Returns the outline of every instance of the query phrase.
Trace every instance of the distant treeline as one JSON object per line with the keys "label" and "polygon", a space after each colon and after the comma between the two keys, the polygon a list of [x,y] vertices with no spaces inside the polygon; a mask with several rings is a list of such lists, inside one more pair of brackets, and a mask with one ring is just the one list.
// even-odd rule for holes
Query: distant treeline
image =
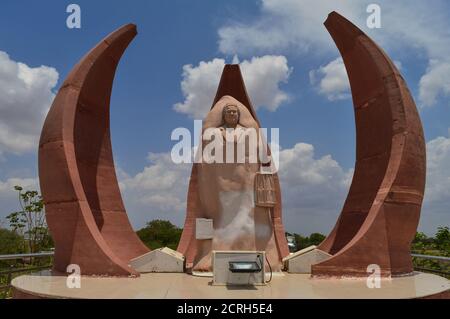
{"label": "distant treeline", "polygon": [[[138,236],[149,248],[154,249],[162,247],[168,247],[176,249],[182,233],[182,229],[171,223],[170,221],[160,219],[148,222],[146,226],[137,231]],[[413,240],[411,248],[412,252],[433,255],[450,256],[450,231],[448,226],[443,227],[438,227],[435,237],[427,237],[423,232],[418,232]],[[27,253],[29,250],[25,236],[16,230],[8,228],[0,228],[0,254],[8,254]],[[314,245],[319,245],[325,238],[324,234],[317,233],[313,233],[309,236],[305,236],[295,233],[286,233],[286,235],[293,236],[298,250]],[[53,242],[46,235],[41,241],[34,244],[42,250],[50,250],[53,246]]]}

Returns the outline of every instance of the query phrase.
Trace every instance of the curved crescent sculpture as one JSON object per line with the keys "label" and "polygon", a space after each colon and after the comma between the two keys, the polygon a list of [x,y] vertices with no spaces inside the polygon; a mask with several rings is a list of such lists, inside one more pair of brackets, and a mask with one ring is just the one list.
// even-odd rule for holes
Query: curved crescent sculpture
{"label": "curved crescent sculpture", "polygon": [[[199,203],[198,183],[198,164],[194,163],[191,174],[188,192],[186,217],[183,231],[177,251],[186,256],[186,267],[192,270],[193,264],[197,254],[197,240],[195,237],[195,230],[196,218],[199,218],[200,207],[198,207]],[[231,96],[243,104],[248,110],[255,121],[260,125],[247,93],[240,69],[238,65],[226,65],[223,71],[219,85],[211,110],[221,98],[225,96]],[[276,203],[271,214],[271,221],[275,242],[276,249],[281,259],[289,254],[284,228],[282,223],[281,202],[281,193],[278,175],[274,173],[274,183],[276,198]]]}
{"label": "curved crescent sculpture", "polygon": [[380,47],[353,24],[333,11],[325,23],[343,58],[350,81],[356,122],[356,162],[353,180],[342,211],[334,228],[330,234],[318,248],[329,253],[333,256],[325,261],[312,266],[312,276],[367,276],[367,267],[373,263],[381,268],[381,276],[393,276],[411,273],[413,269],[410,252],[410,244],[416,232],[424,193],[426,162],[424,137],[420,119],[413,99],[404,80],[395,65]]}
{"label": "curved crescent sculpture", "polygon": [[89,52],[74,68],[68,76],[59,91],[48,114],[41,134],[39,150],[39,168],[40,184],[45,204],[47,222],[55,243],[54,271],[66,272],[69,264],[78,264],[83,275],[111,275],[118,276],[139,275],[128,264],[129,260],[150,251],[139,239],[130,224],[123,204],[116,176],[111,148],[109,116],[110,98],[115,71],[123,52],[137,33],[136,26],[131,24],[122,27],[108,36]]}

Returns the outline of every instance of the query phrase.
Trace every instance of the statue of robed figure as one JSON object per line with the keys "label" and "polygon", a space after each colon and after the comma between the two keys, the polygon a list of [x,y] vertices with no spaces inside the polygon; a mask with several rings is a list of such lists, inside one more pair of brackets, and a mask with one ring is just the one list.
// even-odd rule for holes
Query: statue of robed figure
{"label": "statue of robed figure", "polygon": [[[282,258],[288,254],[288,250],[281,218],[281,198],[279,182],[275,167],[261,132],[259,123],[246,93],[239,66],[235,65],[226,65],[213,106],[203,122],[201,144],[196,159],[202,156],[201,161],[194,163],[188,192],[187,215],[184,230],[177,250],[186,256],[187,268],[193,271],[212,271],[212,251],[265,251],[267,259],[266,263],[274,272],[282,269]],[[213,234],[211,239],[197,239],[195,229],[197,218],[213,220]]]}

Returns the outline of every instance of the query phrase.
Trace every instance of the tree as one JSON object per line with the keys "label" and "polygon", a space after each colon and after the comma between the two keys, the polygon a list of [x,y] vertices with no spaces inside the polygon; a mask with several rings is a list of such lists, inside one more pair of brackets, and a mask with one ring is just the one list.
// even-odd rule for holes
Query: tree
{"label": "tree", "polygon": [[303,237],[303,236],[296,233],[294,233],[294,236],[297,247],[299,250],[307,247],[308,245],[307,237]]}
{"label": "tree", "polygon": [[428,237],[422,232],[417,232],[413,240],[413,243],[423,243],[428,241]]}
{"label": "tree", "polygon": [[162,220],[154,220],[147,223],[147,226],[136,232],[140,238],[149,248],[154,249],[162,247],[168,247],[172,249],[176,249],[182,233],[182,229],[174,225],[170,221]]}
{"label": "tree", "polygon": [[310,245],[314,245],[316,246],[320,244],[320,243],[327,237],[322,234],[318,233],[312,233],[309,237],[309,239]]}
{"label": "tree", "polygon": [[438,227],[438,230],[435,236],[435,241],[437,248],[443,252],[447,255],[450,255],[450,230],[448,226],[442,227]]}
{"label": "tree", "polygon": [[427,249],[434,249],[434,240],[433,238],[429,238],[425,233],[421,232],[417,232],[412,242],[411,249],[413,252],[420,253]]}
{"label": "tree", "polygon": [[23,237],[22,237],[16,233],[10,230],[2,228],[0,228],[0,254],[5,254],[3,255],[11,254],[15,254],[22,253],[23,251]]}
{"label": "tree", "polygon": [[[24,253],[24,241],[23,237],[8,229],[0,228],[0,255],[6,255]],[[11,261],[0,261],[0,270],[7,269],[10,267],[13,262]],[[0,281],[2,280],[0,275]],[[1,281],[0,286],[2,285]]]}
{"label": "tree", "polygon": [[322,234],[318,233],[312,233],[309,237],[305,237],[301,235],[295,233],[294,235],[297,246],[299,250],[302,249],[306,248],[313,245],[317,246],[318,245],[327,237]]}
{"label": "tree", "polygon": [[27,248],[27,252],[34,253],[44,249],[52,247],[53,245],[46,222],[45,215],[44,206],[42,198],[37,191],[23,191],[22,186],[15,186],[14,188],[18,193],[19,202],[21,210],[11,213],[6,217],[9,222],[9,225],[13,232],[24,237]]}

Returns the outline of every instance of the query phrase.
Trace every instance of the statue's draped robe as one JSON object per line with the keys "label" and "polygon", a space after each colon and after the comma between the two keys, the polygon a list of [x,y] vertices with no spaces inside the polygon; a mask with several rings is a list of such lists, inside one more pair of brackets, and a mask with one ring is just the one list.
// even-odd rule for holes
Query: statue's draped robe
{"label": "statue's draped robe", "polygon": [[[281,259],[275,241],[271,216],[271,208],[265,207],[255,207],[254,188],[255,176],[260,170],[260,162],[249,162],[249,139],[244,138],[248,130],[254,129],[258,132],[259,126],[245,106],[230,96],[224,96],[210,111],[205,119],[202,132],[209,128],[215,128],[222,133],[224,132],[222,114],[223,108],[229,104],[237,105],[240,112],[240,118],[234,143],[236,160],[238,144],[245,143],[246,158],[244,163],[204,163],[198,164],[198,204],[199,210],[197,218],[207,218],[213,220],[214,236],[212,240],[197,240],[197,252],[193,270],[200,271],[212,271],[211,262],[212,250],[255,251],[265,251],[271,267],[274,271],[281,270]],[[219,134],[223,139],[223,158],[226,159],[226,144],[224,134]],[[202,146],[204,150],[210,141],[203,141]]]}

